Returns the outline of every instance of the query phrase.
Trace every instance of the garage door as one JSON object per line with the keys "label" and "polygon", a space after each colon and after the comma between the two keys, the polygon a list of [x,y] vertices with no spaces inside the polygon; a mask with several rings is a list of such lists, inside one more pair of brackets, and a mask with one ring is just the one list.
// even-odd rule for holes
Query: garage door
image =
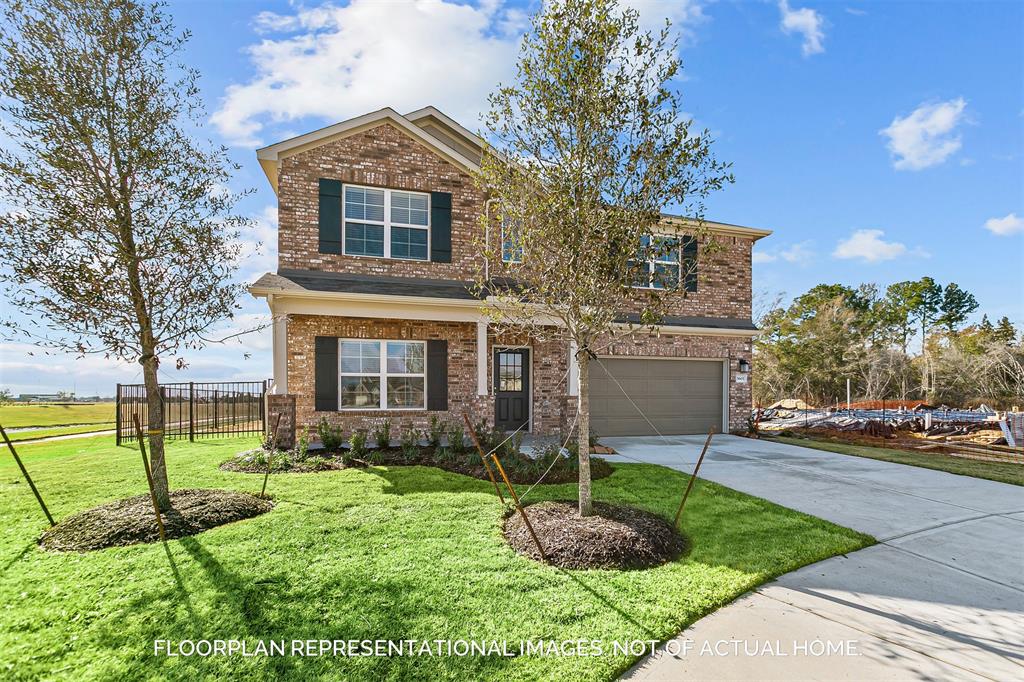
{"label": "garage door", "polygon": [[602,358],[590,363],[590,392],[591,428],[600,436],[643,435],[671,435],[706,433],[712,425],[718,432],[722,432],[723,402],[723,365],[721,361],[705,361],[661,359]]}

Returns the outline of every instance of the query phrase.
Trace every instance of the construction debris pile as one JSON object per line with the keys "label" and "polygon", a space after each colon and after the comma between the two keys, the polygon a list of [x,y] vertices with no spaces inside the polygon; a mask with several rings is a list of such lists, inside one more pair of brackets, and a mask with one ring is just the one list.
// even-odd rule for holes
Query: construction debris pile
{"label": "construction debris pile", "polygon": [[[818,433],[868,445],[878,445],[877,439],[896,440],[885,446],[917,450],[941,449],[944,454],[965,454],[982,458],[992,455],[1002,461],[1024,461],[1024,437],[1018,432],[1024,420],[1024,413],[998,412],[984,405],[977,409],[955,409],[944,406],[897,404],[896,409],[865,409],[853,405],[849,408],[844,407],[814,408],[799,400],[790,399],[752,411],[752,420],[755,430],[768,433],[799,432]],[[948,452],[952,448],[958,452]]]}

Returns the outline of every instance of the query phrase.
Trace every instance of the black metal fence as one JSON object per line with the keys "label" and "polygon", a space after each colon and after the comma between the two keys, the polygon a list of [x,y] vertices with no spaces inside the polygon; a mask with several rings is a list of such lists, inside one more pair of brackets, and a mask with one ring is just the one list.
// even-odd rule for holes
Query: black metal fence
{"label": "black metal fence", "polygon": [[[265,429],[265,400],[267,388],[267,381],[254,382],[182,383],[161,385],[165,437],[171,439],[188,438],[191,442],[197,438],[263,434]],[[132,441],[136,438],[134,419],[137,414],[143,429],[148,429],[148,408],[146,387],[142,384],[118,384],[116,402],[116,444]]]}

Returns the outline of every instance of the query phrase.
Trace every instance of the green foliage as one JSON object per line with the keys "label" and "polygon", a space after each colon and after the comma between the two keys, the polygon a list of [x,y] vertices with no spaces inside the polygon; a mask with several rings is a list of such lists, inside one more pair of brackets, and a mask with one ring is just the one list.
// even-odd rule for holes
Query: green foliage
{"label": "green foliage", "polygon": [[361,459],[365,459],[367,454],[367,433],[365,429],[356,429],[350,435],[348,442],[349,447],[342,460],[346,463],[352,458]]}
{"label": "green foliage", "polygon": [[414,460],[419,454],[420,447],[419,443],[422,436],[421,431],[408,423],[402,432],[400,446],[403,457],[408,461]]}
{"label": "green foliage", "polygon": [[429,425],[429,441],[432,446],[436,448],[441,446],[442,438],[446,429],[446,423],[436,415],[431,415]]}
{"label": "green foliage", "polygon": [[294,452],[294,457],[297,461],[302,462],[308,458],[309,438],[308,430],[305,426],[300,429],[297,440]]}
{"label": "green foliage", "polygon": [[386,449],[390,447],[392,423],[390,418],[385,417],[375,424],[373,433],[378,448]]}
{"label": "green foliage", "polygon": [[454,454],[461,455],[465,453],[467,449],[465,432],[462,426],[456,422],[452,422],[448,427],[447,434],[448,446]]}
{"label": "green foliage", "polygon": [[317,428],[318,433],[325,450],[329,452],[335,452],[341,449],[344,442],[344,437],[342,428],[331,424],[326,417],[322,417]]}

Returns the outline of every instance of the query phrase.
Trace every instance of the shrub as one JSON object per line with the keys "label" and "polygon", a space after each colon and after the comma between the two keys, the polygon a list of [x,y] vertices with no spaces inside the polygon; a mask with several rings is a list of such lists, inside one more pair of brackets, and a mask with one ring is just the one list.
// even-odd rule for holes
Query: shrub
{"label": "shrub", "polygon": [[444,421],[440,419],[437,415],[432,415],[430,419],[429,432],[429,437],[430,445],[436,448],[441,446],[441,439],[444,434],[446,425]]}
{"label": "shrub", "polygon": [[326,417],[322,417],[318,427],[318,433],[325,450],[333,452],[340,450],[344,441],[342,429],[329,423]]}
{"label": "shrub", "polygon": [[298,437],[294,451],[294,457],[296,461],[301,462],[307,461],[308,455],[309,439],[307,427],[303,427]]}
{"label": "shrub", "polygon": [[407,460],[412,460],[416,458],[419,453],[419,442],[421,435],[420,431],[410,424],[402,431],[400,447],[403,457]]}
{"label": "shrub", "polygon": [[382,465],[385,461],[385,454],[383,449],[378,448],[369,451],[367,455],[367,461],[373,465]]}
{"label": "shrub", "polygon": [[386,449],[390,447],[391,433],[392,424],[390,418],[384,418],[377,423],[374,429],[374,437],[378,448],[382,449]]}
{"label": "shrub", "polygon": [[464,430],[458,423],[453,423],[449,425],[447,433],[448,441],[448,446],[456,456],[466,453],[465,434]]}
{"label": "shrub", "polygon": [[367,434],[365,429],[357,429],[350,434],[349,443],[349,448],[346,456],[343,458],[346,463],[349,459],[356,458],[362,459],[366,457],[367,451]]}
{"label": "shrub", "polygon": [[503,436],[498,442],[504,441],[500,448],[503,455],[513,458],[518,459],[520,454],[523,437],[523,431],[518,431],[509,436]]}

